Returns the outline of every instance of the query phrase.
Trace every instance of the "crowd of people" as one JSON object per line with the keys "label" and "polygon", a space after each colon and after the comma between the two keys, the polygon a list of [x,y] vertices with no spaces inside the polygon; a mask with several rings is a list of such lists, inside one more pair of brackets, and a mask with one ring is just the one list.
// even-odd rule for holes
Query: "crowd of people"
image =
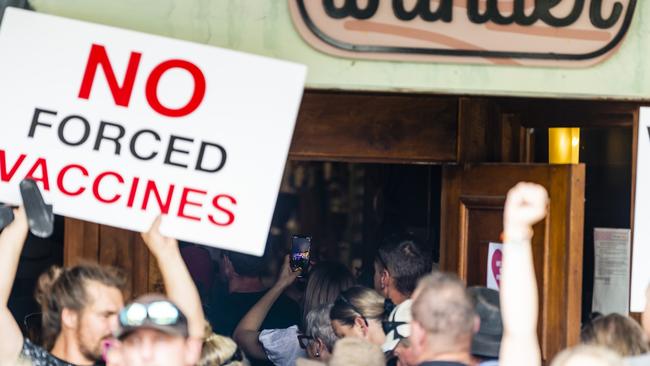
{"label": "crowd of people", "polygon": [[[390,236],[380,244],[374,260],[373,288],[361,285],[347,267],[337,262],[319,262],[306,273],[292,270],[287,256],[271,284],[264,277],[263,258],[222,251],[219,256],[219,269],[226,285],[209,306],[205,305],[175,239],[163,236],[159,230],[161,218],[157,219],[142,237],[158,264],[164,281],[165,294],[149,294],[125,302],[123,291],[128,279],[117,269],[88,263],[69,268],[54,268],[41,276],[36,293],[42,312],[42,339],[37,343],[25,337],[6,305],[10,295],[19,259],[28,231],[28,220],[22,206],[14,210],[14,221],[0,233],[0,266],[6,274],[0,278],[1,309],[0,314],[0,365],[66,366],[104,364],[111,366],[158,365],[299,365],[502,366],[534,366],[543,364],[537,335],[538,295],[531,245],[532,226],[546,217],[549,202],[546,190],[536,184],[520,183],[508,193],[504,211],[504,251],[499,292],[482,287],[467,287],[456,275],[440,271],[432,265],[432,259],[415,238],[408,236]],[[582,366],[649,365],[650,299],[641,325],[624,315],[613,314],[597,317],[583,326],[581,344],[563,351],[552,360],[551,366]]]}

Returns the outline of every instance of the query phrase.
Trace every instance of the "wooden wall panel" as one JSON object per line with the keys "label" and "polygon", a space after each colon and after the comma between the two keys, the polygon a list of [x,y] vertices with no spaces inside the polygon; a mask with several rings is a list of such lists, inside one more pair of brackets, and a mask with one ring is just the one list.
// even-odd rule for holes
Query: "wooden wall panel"
{"label": "wooden wall panel", "polygon": [[409,95],[359,94],[309,91],[304,95],[297,122],[290,151],[290,159],[336,160],[341,161],[418,163],[425,162],[453,162],[457,160],[457,119],[458,111],[457,98],[435,96]]}
{"label": "wooden wall panel", "polygon": [[598,127],[631,126],[639,104],[634,102],[596,101],[578,100],[539,99],[517,98],[502,99],[495,97],[492,101],[503,113],[513,113],[520,116],[522,124],[527,127]]}
{"label": "wooden wall panel", "polygon": [[74,266],[84,260],[95,261],[99,260],[99,225],[97,224],[70,218],[65,218],[64,227],[64,266]]}
{"label": "wooden wall panel", "polygon": [[112,227],[69,218],[65,218],[64,266],[72,266],[87,261],[94,262],[119,268],[124,271],[128,281],[125,296],[127,300],[142,294],[162,289],[159,270],[155,261],[150,259],[150,255],[146,246],[138,233]]}
{"label": "wooden wall panel", "polygon": [[459,108],[458,121],[458,141],[457,150],[458,161],[463,162],[485,162],[490,160],[489,153],[491,145],[490,137],[492,137],[494,131],[490,129],[491,115],[491,104],[487,98],[465,98],[458,99]]}
{"label": "wooden wall panel", "polygon": [[133,273],[134,267],[138,265],[135,261],[133,250],[134,238],[135,233],[109,226],[101,225],[100,230],[100,251],[99,264],[121,268],[127,274],[127,288],[125,294],[125,299],[132,299],[133,291],[133,284],[139,281],[139,278],[134,278]]}

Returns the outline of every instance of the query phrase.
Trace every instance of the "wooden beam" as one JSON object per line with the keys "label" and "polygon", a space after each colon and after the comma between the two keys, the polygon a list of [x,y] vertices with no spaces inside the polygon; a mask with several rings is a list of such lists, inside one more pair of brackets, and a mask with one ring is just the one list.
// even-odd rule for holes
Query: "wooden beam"
{"label": "wooden beam", "polygon": [[305,160],[327,160],[357,162],[430,163],[456,161],[457,139],[457,105],[456,98],[424,95],[400,95],[339,93],[310,91],[305,94],[301,106],[289,154],[291,159]]}

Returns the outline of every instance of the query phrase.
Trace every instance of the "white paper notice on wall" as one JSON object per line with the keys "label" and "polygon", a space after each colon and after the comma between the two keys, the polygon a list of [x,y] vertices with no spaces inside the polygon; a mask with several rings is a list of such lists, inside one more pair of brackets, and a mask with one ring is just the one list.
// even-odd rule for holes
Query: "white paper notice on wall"
{"label": "white paper notice on wall", "polygon": [[613,313],[626,314],[629,308],[630,249],[630,241],[631,233],[628,229],[594,228],[594,251],[595,255],[594,274],[594,285],[592,310],[605,314]]}
{"label": "white paper notice on wall", "polygon": [[650,218],[650,107],[640,107],[638,135],[636,176],[634,212],[634,219],[632,244],[633,248],[632,253],[631,290],[630,312],[642,312],[645,307],[645,291],[650,281],[650,266],[648,262],[650,255],[650,226],[648,222]]}
{"label": "white paper notice on wall", "polygon": [[18,183],[25,177],[34,178],[57,214],[136,231],[146,231],[157,214],[165,214],[161,228],[162,234],[188,241],[256,255],[263,254],[304,86],[306,67],[302,65],[189,42],[10,8],[5,12],[0,35],[0,201],[15,204],[20,202]]}
{"label": "white paper notice on wall", "polygon": [[497,243],[490,243],[489,247],[487,269],[487,276],[486,285],[487,287],[498,291],[500,287],[501,271],[502,262],[503,254],[503,244]]}

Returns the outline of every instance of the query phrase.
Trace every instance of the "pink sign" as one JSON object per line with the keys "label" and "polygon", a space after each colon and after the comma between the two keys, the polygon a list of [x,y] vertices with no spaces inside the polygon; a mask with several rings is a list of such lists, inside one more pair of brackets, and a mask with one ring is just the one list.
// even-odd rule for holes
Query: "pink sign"
{"label": "pink sign", "polygon": [[486,285],[487,287],[492,289],[499,290],[500,286],[501,270],[503,253],[503,245],[496,243],[489,243],[488,260],[488,269]]}
{"label": "pink sign", "polygon": [[340,57],[411,61],[426,61],[460,63],[481,63],[505,65],[587,67],[603,61],[618,49],[632,21],[637,0],[568,0],[562,1],[540,0],[302,0],[288,0],[293,21],[302,37],[317,50]]}

